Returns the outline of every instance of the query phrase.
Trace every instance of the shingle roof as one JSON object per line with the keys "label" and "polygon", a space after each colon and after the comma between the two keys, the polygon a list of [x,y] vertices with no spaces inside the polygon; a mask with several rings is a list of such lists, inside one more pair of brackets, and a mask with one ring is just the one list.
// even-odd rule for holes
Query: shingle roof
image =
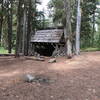
{"label": "shingle roof", "polygon": [[33,37],[31,38],[31,42],[37,42],[40,43],[38,42],[43,43],[59,43],[63,34],[63,30],[61,29],[54,29],[50,30],[43,30],[37,31]]}

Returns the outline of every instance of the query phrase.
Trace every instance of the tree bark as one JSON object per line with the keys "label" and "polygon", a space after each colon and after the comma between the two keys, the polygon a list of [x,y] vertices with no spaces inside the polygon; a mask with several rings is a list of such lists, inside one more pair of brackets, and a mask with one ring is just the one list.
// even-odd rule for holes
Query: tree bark
{"label": "tree bark", "polygon": [[22,32],[22,27],[21,23],[22,19],[22,8],[23,0],[19,0],[18,8],[18,12],[17,17],[18,15],[17,20],[18,18],[17,27],[17,33],[16,44],[15,57],[19,57],[20,50],[20,46],[22,38],[21,39],[22,34],[21,36]]}
{"label": "tree bark", "polygon": [[80,4],[80,0],[78,0],[77,15],[77,19],[76,30],[76,45],[75,43],[76,47],[76,55],[79,55],[80,53],[80,34],[81,22],[81,11]]}
{"label": "tree bark", "polygon": [[[8,53],[11,53],[12,51],[12,15],[13,17],[12,12],[12,0],[10,0],[10,4],[8,4]],[[9,6],[9,5],[11,5],[10,9]]]}
{"label": "tree bark", "polygon": [[25,3],[24,5],[24,10],[23,23],[23,54],[26,55],[27,47],[26,49],[27,45],[27,11]]}
{"label": "tree bark", "polygon": [[92,39],[92,48],[94,45],[94,39],[95,27],[95,10],[93,13],[93,26]]}
{"label": "tree bark", "polygon": [[32,27],[32,11],[31,13],[32,7],[32,3],[31,5],[32,1],[30,0],[28,1],[30,2],[25,2],[24,15],[24,19],[23,32],[23,51],[25,56],[28,56],[29,54],[29,50],[31,45],[30,44],[31,35]]}
{"label": "tree bark", "polygon": [[[2,31],[3,18],[3,14],[1,14],[0,17],[0,43],[1,43]],[[3,0],[1,2],[2,9],[1,7],[2,10],[0,11],[3,12]]]}
{"label": "tree bark", "polygon": [[31,47],[29,46],[31,46],[30,42],[31,38],[32,26],[32,0],[29,0],[28,11],[28,21],[27,34],[27,51],[26,55],[29,55],[29,52]]}
{"label": "tree bark", "polygon": [[64,5],[66,17],[66,28],[64,29],[66,29],[65,33],[66,31],[65,36],[66,43],[67,49],[67,54],[68,58],[71,58],[72,56],[72,47],[71,38],[72,34],[71,21],[71,1],[67,0],[64,0]]}

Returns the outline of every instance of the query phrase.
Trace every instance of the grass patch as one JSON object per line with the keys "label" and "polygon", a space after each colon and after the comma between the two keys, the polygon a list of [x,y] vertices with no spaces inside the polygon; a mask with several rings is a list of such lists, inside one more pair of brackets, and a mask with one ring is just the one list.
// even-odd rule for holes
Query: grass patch
{"label": "grass patch", "polygon": [[[2,47],[0,47],[0,54],[9,54],[7,49],[6,49]],[[15,50],[12,50],[12,54],[14,54]]]}
{"label": "grass patch", "polygon": [[0,54],[8,54],[8,50],[7,50],[2,47],[0,47]]}
{"label": "grass patch", "polygon": [[100,48],[94,48],[90,47],[88,48],[82,48],[81,51],[87,52],[100,51]]}

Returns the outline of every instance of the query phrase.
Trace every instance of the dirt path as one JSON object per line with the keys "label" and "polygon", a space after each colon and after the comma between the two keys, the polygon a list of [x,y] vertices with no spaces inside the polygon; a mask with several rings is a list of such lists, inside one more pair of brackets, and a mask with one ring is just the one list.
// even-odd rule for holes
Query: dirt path
{"label": "dirt path", "polygon": [[[48,59],[47,57],[45,62],[34,61],[34,60],[24,58],[16,59],[13,57],[0,57],[0,100],[100,100],[100,52],[92,52],[90,53],[82,53],[81,56],[77,57],[74,57],[74,58],[70,60],[66,60],[66,58],[57,58],[57,63],[52,64],[48,64],[48,60],[49,58]],[[52,82],[47,84],[48,83],[39,83],[33,82],[32,84],[28,83],[25,83],[23,80],[23,76],[28,73],[30,73],[35,76],[36,75],[40,75],[46,77],[47,77],[52,80]]]}

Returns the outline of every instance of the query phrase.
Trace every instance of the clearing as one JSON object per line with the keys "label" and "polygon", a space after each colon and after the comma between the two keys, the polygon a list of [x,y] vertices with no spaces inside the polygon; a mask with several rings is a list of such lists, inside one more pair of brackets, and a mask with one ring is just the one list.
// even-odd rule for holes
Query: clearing
{"label": "clearing", "polygon": [[[55,63],[49,64],[48,61],[50,58],[45,58],[47,59],[43,62],[39,61],[35,61],[26,57],[17,59],[13,57],[0,57],[0,100],[100,100],[100,52],[88,52],[86,53],[82,53],[80,56],[76,57],[76,55],[73,59],[69,60],[63,57],[59,58],[57,58],[57,63]],[[40,83],[36,82],[30,83],[23,82],[25,74],[28,74],[26,73],[31,73],[33,76],[38,75],[43,77],[47,77],[53,81],[49,83]]]}

